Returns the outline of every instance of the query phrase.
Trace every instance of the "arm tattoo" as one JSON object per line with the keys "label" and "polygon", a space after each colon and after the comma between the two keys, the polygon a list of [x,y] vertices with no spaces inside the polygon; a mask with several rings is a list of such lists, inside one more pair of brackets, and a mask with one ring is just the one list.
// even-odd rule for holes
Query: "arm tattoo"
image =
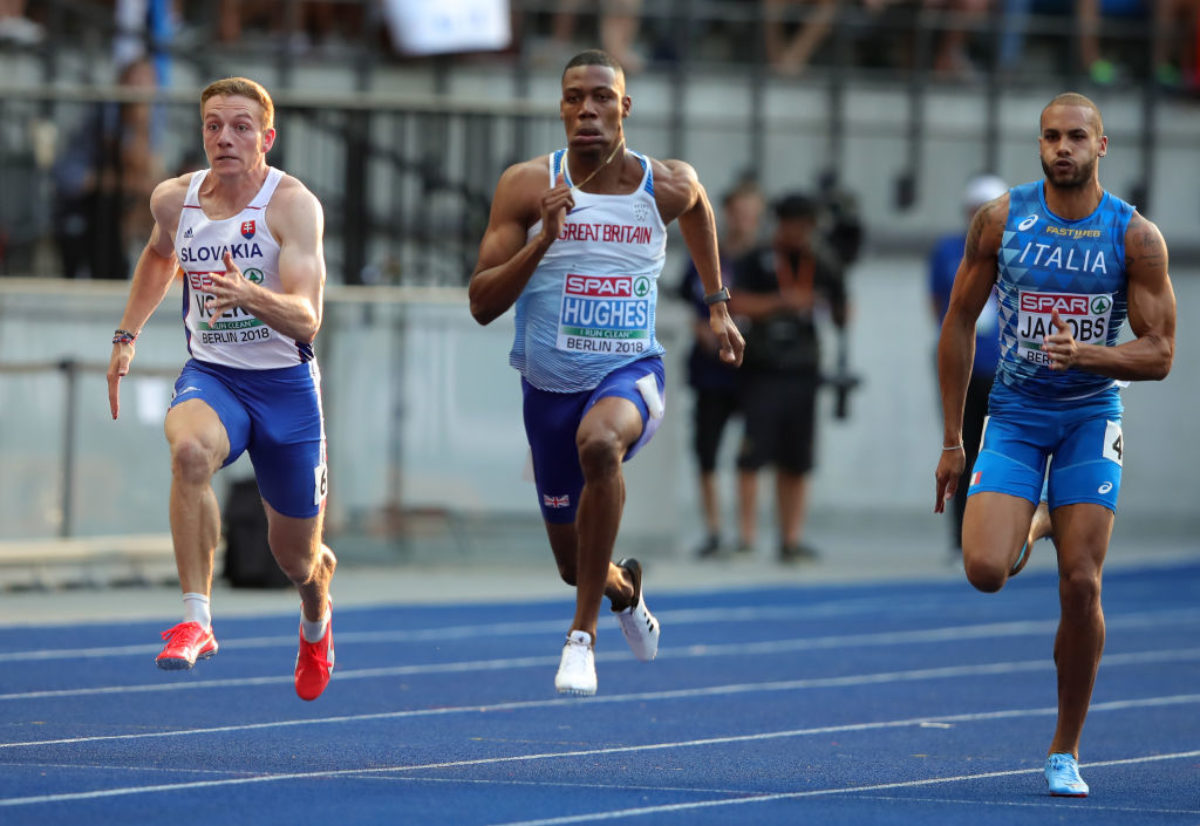
{"label": "arm tattoo", "polygon": [[1135,214],[1134,219],[1130,222],[1129,231],[1131,236],[1126,244],[1126,258],[1125,263],[1127,271],[1131,266],[1139,265],[1154,268],[1165,266],[1165,246],[1159,234],[1153,225],[1139,214]]}
{"label": "arm tattoo", "polygon": [[994,211],[997,205],[994,201],[980,208],[972,218],[965,244],[964,259],[973,261],[979,257],[981,238],[986,227],[992,220]]}

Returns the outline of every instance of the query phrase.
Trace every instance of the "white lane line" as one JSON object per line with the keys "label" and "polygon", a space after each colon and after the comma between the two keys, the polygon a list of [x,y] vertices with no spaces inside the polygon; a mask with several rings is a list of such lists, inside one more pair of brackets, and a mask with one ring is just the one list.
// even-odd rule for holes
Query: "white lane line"
{"label": "white lane line", "polygon": [[[208,680],[198,679],[172,680],[156,683],[17,692],[0,695],[0,701],[18,701],[132,693],[152,693],[287,684],[293,682],[293,674]],[[438,663],[336,671],[338,681],[509,670],[557,665],[558,655]],[[660,649],[658,659],[700,659],[727,656],[768,656],[820,647],[844,647],[831,642],[840,638],[813,638],[755,643],[737,643]],[[1200,648],[1106,655],[1101,666],[1137,662],[1153,662],[1195,659],[1200,656]],[[954,640],[953,629],[938,629],[930,632],[912,632],[923,635],[922,642]],[[595,655],[596,662],[629,661],[629,655],[624,652],[604,652]],[[992,673],[988,669],[1013,669],[1013,664],[966,666],[973,673]],[[899,644],[899,639],[903,633],[870,635],[881,644]],[[1020,670],[1049,667],[1049,661],[1037,660],[1020,666]],[[977,639],[995,636],[966,629],[964,639]],[[944,668],[917,672],[939,674]],[[959,676],[959,667],[951,667],[950,674]]]}
{"label": "white lane line", "polygon": [[514,778],[462,778],[450,776],[442,777],[384,776],[374,775],[358,779],[392,783],[402,782],[412,784],[420,783],[441,784],[457,784],[506,787],[511,786],[525,786],[542,788],[593,789],[612,791],[642,791],[659,793],[668,792],[709,794],[748,795],[756,792],[746,789],[727,789],[716,787],[701,788],[676,786],[655,786],[618,782],[612,783],[580,782],[575,779],[553,780],[518,780]]}
{"label": "white lane line", "polygon": [[[8,807],[106,798],[130,795],[322,778],[366,777],[392,773],[471,767],[636,753],[775,740],[807,736],[916,726],[931,719],[949,722],[969,722],[1057,714],[1056,707],[978,713],[768,732],[629,746],[540,753],[420,764],[273,774],[144,786],[131,786],[88,791],[0,799],[0,807]],[[521,825],[580,822],[618,817],[769,800],[892,789],[1037,772],[1040,768],[1015,770],[862,786],[756,796],[748,799],[728,799],[600,813],[567,820],[529,821]],[[1091,712],[1112,710],[1116,706],[1133,709],[1144,704],[1165,705],[1173,701],[1200,702],[1200,695],[1189,695],[1188,699],[1176,698],[1156,698],[1101,704]],[[1082,766],[1103,766],[1200,756],[1200,750],[1172,754],[1086,764]]]}
{"label": "white lane line", "polygon": [[[977,809],[981,806],[992,807],[1027,808],[1039,808],[1054,809],[1061,812],[1064,803],[1047,797],[1039,801],[992,800],[982,801],[975,799],[943,798],[907,796],[876,795],[863,795],[865,799],[904,803],[913,802],[967,806]],[[1170,809],[1098,804],[1093,798],[1085,804],[1088,817],[1097,812],[1117,812],[1138,815],[1156,814],[1165,815],[1200,815],[1200,810]]]}
{"label": "white lane line", "polygon": [[[568,824],[584,823],[688,811],[835,795],[860,794],[865,792],[911,788],[1039,773],[1043,770],[1039,768],[1020,769],[888,783],[856,787],[843,787],[787,793],[764,794],[731,799],[727,798],[656,806],[650,806],[553,818],[506,822],[495,826],[564,826]],[[1200,755],[1200,750],[1082,764],[1081,769],[1193,758]]]}
{"label": "white lane line", "polygon": [[[1057,629],[1057,619],[1045,619],[914,630],[897,632],[828,636],[798,642],[798,650],[841,647],[852,645],[879,645],[912,642],[938,642],[986,637],[1015,636],[1043,633]],[[428,629],[350,632],[339,632],[337,638],[339,645],[450,641],[488,637],[536,635],[564,630],[562,619],[524,622],[452,626]],[[668,625],[696,625],[738,622],[756,623],[829,616],[835,611],[783,606],[764,606],[738,609],[693,609],[656,613],[662,623]],[[161,644],[137,644],[133,645],[61,649],[47,649],[0,653],[0,663],[156,655],[161,649]],[[1200,621],[1200,609],[1174,609],[1108,616],[1105,624],[1111,629],[1133,629]],[[223,650],[247,650],[295,646],[295,635],[236,638],[217,637]]]}
{"label": "white lane line", "polygon": [[[1050,670],[1049,661],[1037,660],[843,676],[754,683],[740,683],[715,686],[598,696],[590,698],[558,698],[479,705],[456,706],[318,718],[299,719],[192,729],[27,741],[0,742],[0,749],[165,738],[295,727],[466,714],[514,711],[599,703],[653,702],[830,688],[842,688],[937,679],[947,679]],[[1104,662],[1107,667],[1200,659],[1200,648],[1182,651],[1146,652],[1112,656]],[[1177,695],[1170,702],[1185,701],[1200,695]],[[926,718],[925,725],[937,722],[943,718]]]}
{"label": "white lane line", "polygon": [[[877,611],[895,601],[877,599],[833,601],[808,605],[765,605],[729,608],[683,609],[655,613],[661,621],[683,625],[723,624],[729,622],[756,622],[844,616]],[[447,641],[488,637],[532,635],[563,630],[563,618],[532,621],[489,623],[380,631],[338,632],[338,643],[375,643]],[[0,662],[6,662],[158,654],[162,644],[137,644],[133,645],[61,649],[46,649],[0,653]],[[237,638],[220,638],[222,648],[250,649],[294,645],[295,634]]]}
{"label": "white lane line", "polygon": [[7,771],[17,767],[28,769],[82,770],[95,769],[116,773],[181,774],[191,774],[203,776],[209,775],[224,778],[234,775],[257,776],[257,772],[247,771],[236,771],[229,769],[214,769],[157,765],[130,765],[116,764],[110,761],[100,762],[48,762],[31,760],[29,761],[7,761],[2,764]]}

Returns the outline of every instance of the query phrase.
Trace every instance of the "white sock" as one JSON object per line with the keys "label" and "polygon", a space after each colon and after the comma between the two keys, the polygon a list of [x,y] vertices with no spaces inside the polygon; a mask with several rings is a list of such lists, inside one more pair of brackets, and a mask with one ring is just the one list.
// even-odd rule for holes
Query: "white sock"
{"label": "white sock", "polygon": [[331,617],[331,613],[328,606],[321,619],[317,621],[311,621],[306,618],[302,607],[301,614],[301,627],[303,636],[308,643],[317,643],[324,637]]}
{"label": "white sock", "polygon": [[211,619],[210,598],[204,594],[192,592],[183,593],[184,609],[184,622],[196,622],[207,630],[211,628]]}

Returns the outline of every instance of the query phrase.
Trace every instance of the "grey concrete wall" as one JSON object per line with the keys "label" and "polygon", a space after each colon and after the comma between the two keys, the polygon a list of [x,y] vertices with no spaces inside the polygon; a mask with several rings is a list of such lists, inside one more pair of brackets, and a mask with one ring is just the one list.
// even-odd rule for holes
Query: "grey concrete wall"
{"label": "grey concrete wall", "polygon": [[[416,507],[506,518],[536,515],[534,490],[525,477],[527,449],[521,422],[518,377],[507,365],[511,315],[481,329],[470,318],[461,293],[403,299],[385,291],[358,298],[333,290],[318,351],[323,366],[331,480],[330,525],[333,533],[386,534],[389,512]],[[936,334],[925,303],[923,261],[870,258],[851,276],[855,312],[851,340],[853,367],[865,377],[848,420],[833,420],[830,398],[822,398],[818,460],[812,490],[812,523],[819,532],[850,522],[944,537],[944,524],[931,515],[940,431],[931,358]],[[108,414],[103,373],[81,374],[75,406],[78,453],[72,478],[73,520],[79,534],[165,532],[169,473],[162,421],[175,371],[186,356],[173,294],[140,338],[133,372],[124,384],[122,418],[114,423]],[[1127,448],[1120,523],[1177,534],[1195,533],[1200,526],[1195,463],[1200,454],[1189,440],[1188,420],[1200,402],[1200,341],[1187,323],[1180,323],[1175,371],[1164,383],[1137,383],[1125,391]],[[60,523],[63,482],[60,471],[67,397],[60,373],[0,373],[0,458],[0,537],[54,536]],[[690,437],[690,395],[684,383],[688,312],[664,301],[659,331],[668,349],[667,419],[652,444],[627,467],[629,493],[622,540],[680,549],[700,537]],[[11,281],[0,281],[0,357],[5,365],[68,359],[106,366],[111,332],[124,301],[124,286],[39,283],[37,292],[16,292]],[[1195,273],[1175,273],[1181,320],[1200,302],[1200,282]],[[731,499],[734,427],[725,444],[722,489]],[[763,479],[764,538],[770,535],[770,491]],[[222,476],[249,475],[244,459]]]}

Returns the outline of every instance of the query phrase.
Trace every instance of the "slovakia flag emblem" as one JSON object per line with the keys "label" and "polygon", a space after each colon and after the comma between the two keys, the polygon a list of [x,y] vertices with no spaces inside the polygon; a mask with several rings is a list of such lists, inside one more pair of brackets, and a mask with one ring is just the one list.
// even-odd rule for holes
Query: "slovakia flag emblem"
{"label": "slovakia flag emblem", "polygon": [[241,233],[244,238],[248,240],[254,237],[256,229],[255,220],[248,220],[241,223]]}

